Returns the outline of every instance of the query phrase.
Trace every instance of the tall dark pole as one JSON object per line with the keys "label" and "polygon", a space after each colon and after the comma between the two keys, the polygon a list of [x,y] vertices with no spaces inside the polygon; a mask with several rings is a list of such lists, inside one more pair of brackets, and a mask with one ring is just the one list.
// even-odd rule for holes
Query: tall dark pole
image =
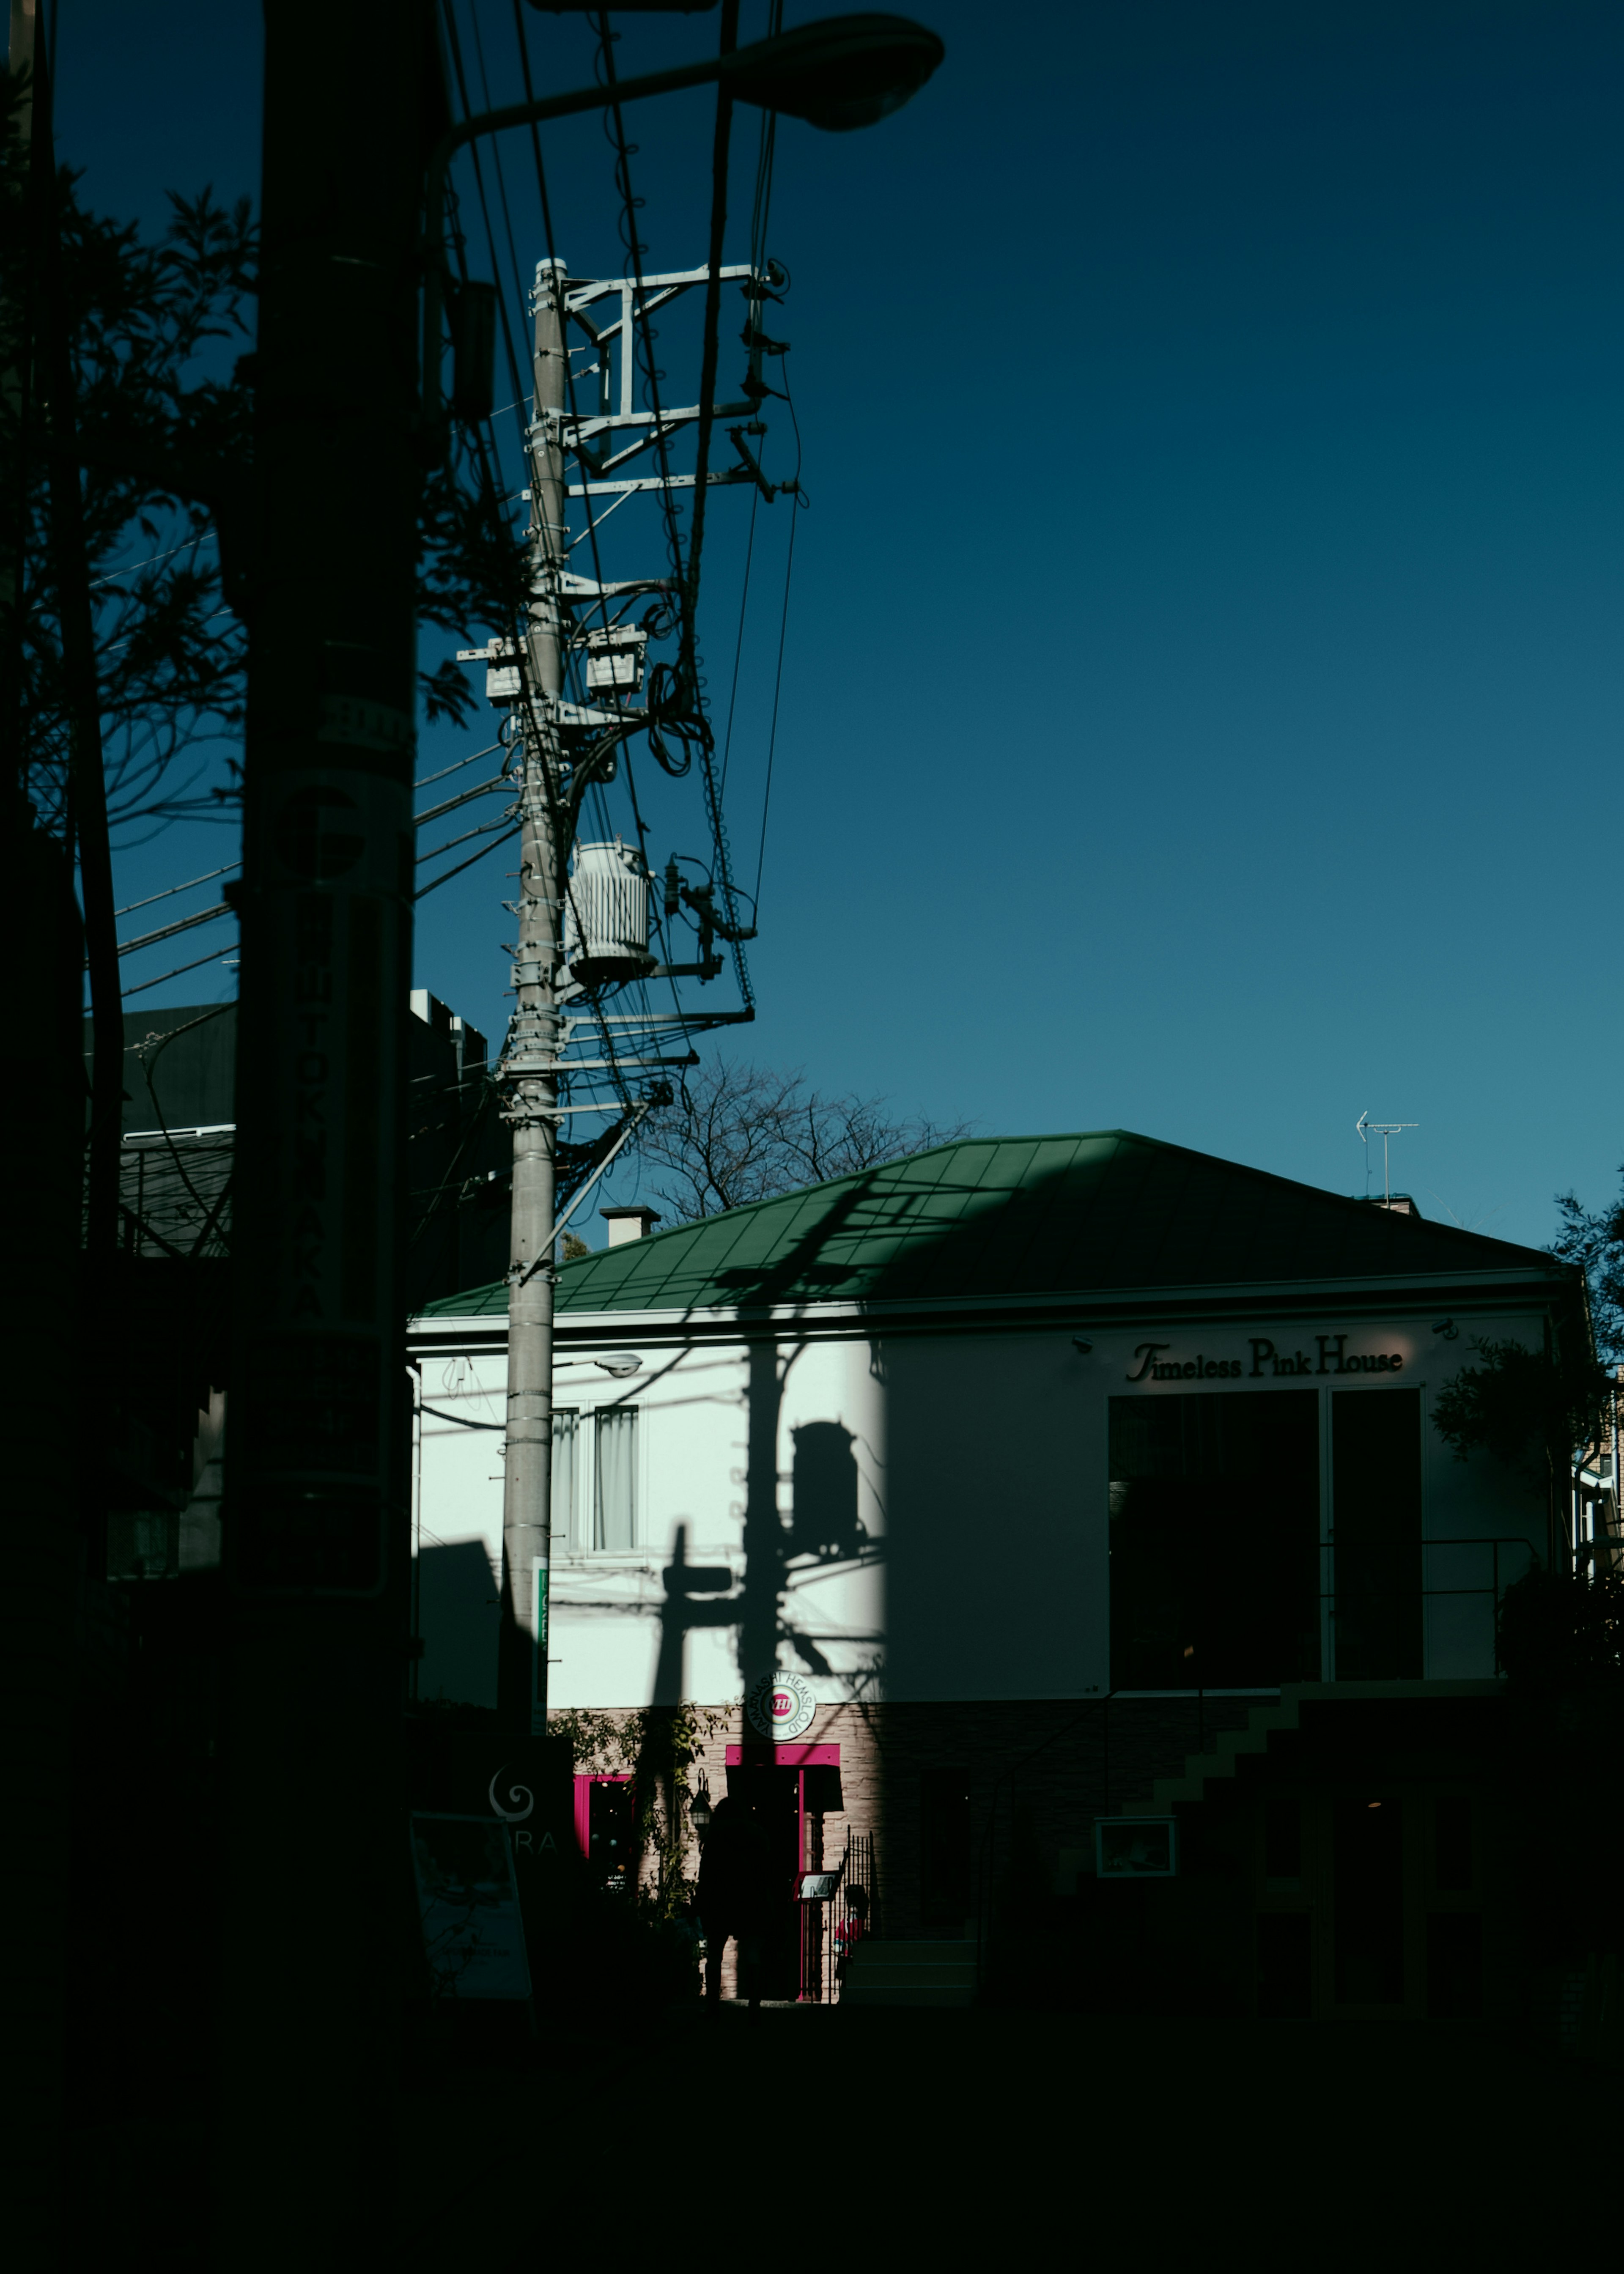
{"label": "tall dark pole", "polygon": [[[0,1507],[0,1774],[31,1836],[38,1868],[0,1883],[0,1939],[17,1954],[1,2003],[11,2074],[27,2084],[12,2097],[5,2224],[8,2255],[41,2270],[66,2265],[64,2130],[75,1784],[72,1753],[79,1535],[74,1494],[64,1489],[62,1450],[80,1424],[73,1393],[82,1193],[83,1099],[82,939],[64,848],[38,825],[26,793],[23,658],[24,549],[29,531],[29,450],[38,436],[34,382],[40,239],[56,215],[38,209],[53,187],[49,164],[29,183],[22,171],[34,122],[26,102],[13,118],[19,142],[0,213],[11,251],[0,366],[0,953],[19,998],[31,1005],[32,1110],[8,1115],[0,1129],[0,1177],[27,1201],[15,1212],[10,1248],[14,1265],[43,1300],[42,1315],[0,1330],[0,1361],[14,1374],[48,1350],[54,1362],[37,1372],[46,1403],[37,1426],[17,1435]],[[15,76],[34,66],[37,19],[32,6],[11,0],[7,70]]]}
{"label": "tall dark pole", "polygon": [[376,2263],[388,2255],[395,2219],[394,2090],[410,1924],[402,1754],[410,1568],[410,1444],[402,1290],[406,1020],[410,982],[416,518],[423,460],[416,344],[423,162],[446,124],[428,0],[327,0],[317,26],[294,0],[267,0],[262,284],[255,373],[259,543],[251,581],[229,1449],[224,1539],[230,1607],[218,2248],[222,2268]]}
{"label": "tall dark pole", "polygon": [[56,173],[48,41],[34,47],[35,107],[30,152],[34,218],[43,289],[36,374],[46,394],[49,446],[49,547],[56,591],[73,815],[89,978],[94,1058],[86,1196],[86,1246],[92,1255],[105,1256],[115,1247],[117,1234],[124,1065],[124,1025],[95,647],[80,469],[78,461],[73,315],[64,286],[61,227],[64,190]]}

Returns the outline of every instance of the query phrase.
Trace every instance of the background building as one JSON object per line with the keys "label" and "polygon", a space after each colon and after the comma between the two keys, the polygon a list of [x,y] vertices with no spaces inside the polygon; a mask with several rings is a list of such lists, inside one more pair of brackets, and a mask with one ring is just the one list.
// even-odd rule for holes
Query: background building
{"label": "background building", "polygon": [[[630,1711],[691,1698],[731,1716],[713,1763],[755,1738],[740,1703],[762,1676],[794,1675],[815,1710],[795,1741],[840,1770],[840,1811],[816,1828],[835,1855],[847,1834],[871,1836],[886,1934],[963,1933],[1016,1880],[1062,1901],[1093,1879],[1094,1818],[1129,1811],[1215,1818],[1244,1792],[1246,1820],[1224,1830],[1224,1929],[1198,1908],[1201,1834],[1191,1827],[1177,1887],[1110,1890],[1178,1909],[1193,1965],[1232,2001],[1309,1999],[1314,2010],[1427,2010],[1427,1904],[1464,1899],[1426,1875],[1440,1838],[1485,1901],[1499,1597],[1552,1550],[1559,1517],[1545,1475],[1453,1454],[1429,1423],[1429,1403],[1485,1338],[1540,1347],[1587,1331],[1578,1276],[1547,1255],[1125,1133],[967,1141],[609,1249],[560,1270],[550,1689],[553,1706]],[[421,1693],[492,1702],[498,1610],[505,1287],[432,1305],[411,1330],[418,1372]],[[1276,1865],[1290,1844],[1257,1782],[1289,1757],[1296,1780],[1297,1894],[1248,1847],[1273,1823]],[[1386,1907],[1382,1964],[1336,1968],[1366,1881]],[[1337,1809],[1374,1776],[1358,1832],[1389,1843],[1365,1855]],[[1465,1799],[1467,1832],[1439,1833],[1439,1798]],[[1310,1926],[1256,1927],[1287,1911]],[[1410,1788],[1430,1748],[1432,1783]]]}

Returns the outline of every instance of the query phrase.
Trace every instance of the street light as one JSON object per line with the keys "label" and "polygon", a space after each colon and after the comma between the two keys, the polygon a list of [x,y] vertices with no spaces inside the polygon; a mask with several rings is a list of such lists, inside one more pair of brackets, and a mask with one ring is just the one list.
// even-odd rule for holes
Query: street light
{"label": "street light", "polygon": [[737,100],[803,120],[827,132],[845,132],[867,127],[905,105],[929,79],[945,56],[943,42],[934,33],[905,19],[881,15],[861,15],[818,21],[732,52],[720,59],[719,81]]}
{"label": "street light", "polygon": [[426,168],[426,222],[430,247],[424,297],[423,406],[426,420],[440,408],[440,337],[443,279],[440,233],[446,177],[451,159],[461,147],[488,133],[708,84],[718,84],[734,99],[834,132],[853,131],[874,124],[904,105],[927,82],[945,56],[938,35],[909,19],[887,14],[866,13],[828,19],[689,64],[620,82],[545,97],[475,116],[454,124],[437,144]]}
{"label": "street light", "polygon": [[705,1773],[702,1772],[698,1787],[690,1803],[689,1814],[693,1829],[702,1847],[711,1826],[713,1813]]}

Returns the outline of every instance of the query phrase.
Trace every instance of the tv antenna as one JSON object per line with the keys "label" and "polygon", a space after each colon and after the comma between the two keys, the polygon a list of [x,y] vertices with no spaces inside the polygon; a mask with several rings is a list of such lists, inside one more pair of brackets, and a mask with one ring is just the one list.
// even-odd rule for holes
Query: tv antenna
{"label": "tv antenna", "polygon": [[1421,1125],[1399,1122],[1373,1122],[1365,1111],[1355,1126],[1366,1148],[1366,1197],[1369,1197],[1370,1171],[1368,1144],[1370,1136],[1380,1134],[1383,1141],[1384,1178],[1384,1205],[1390,1205],[1391,1195],[1388,1166],[1388,1148],[1391,1137],[1407,1129],[1416,1128]]}

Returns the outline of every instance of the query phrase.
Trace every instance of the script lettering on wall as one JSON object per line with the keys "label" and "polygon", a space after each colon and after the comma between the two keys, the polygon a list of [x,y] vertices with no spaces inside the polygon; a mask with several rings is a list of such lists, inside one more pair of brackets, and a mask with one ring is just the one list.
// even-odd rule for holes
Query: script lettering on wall
{"label": "script lettering on wall", "polygon": [[1203,1352],[1182,1359],[1172,1343],[1145,1342],[1135,1347],[1136,1366],[1125,1374],[1128,1382],[1228,1380],[1357,1374],[1397,1374],[1404,1368],[1404,1355],[1396,1352],[1350,1352],[1350,1332],[1314,1335],[1314,1351],[1282,1351],[1267,1337],[1247,1337],[1248,1357],[1208,1357]]}

